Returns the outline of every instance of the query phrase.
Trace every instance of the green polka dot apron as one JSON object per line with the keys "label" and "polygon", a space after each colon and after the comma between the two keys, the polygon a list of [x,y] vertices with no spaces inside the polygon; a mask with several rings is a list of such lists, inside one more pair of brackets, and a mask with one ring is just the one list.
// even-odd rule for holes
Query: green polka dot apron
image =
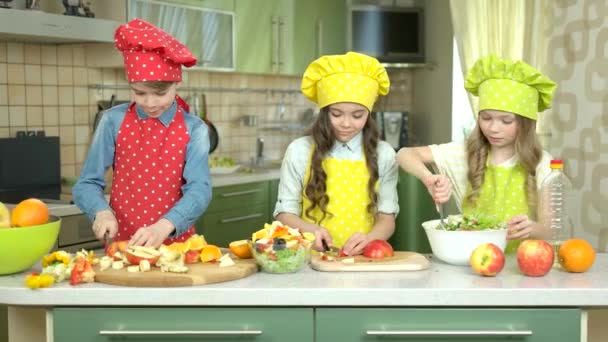
{"label": "green polka dot apron", "polygon": [[[463,215],[468,216],[474,216],[479,215],[487,217],[492,217],[498,220],[505,222],[516,215],[523,214],[530,216],[525,185],[526,171],[519,162],[515,167],[504,167],[487,165],[484,176],[484,182],[481,188],[479,197],[474,205],[463,199]],[[506,253],[515,253],[521,241],[519,240],[509,240],[505,250]],[[465,199],[471,191],[471,187],[469,183]]]}
{"label": "green polka dot apron", "polygon": [[[329,200],[327,207],[328,214],[321,224],[332,236],[334,246],[341,247],[353,233],[358,232],[366,234],[373,228],[374,218],[367,210],[367,206],[370,202],[367,186],[370,177],[365,160],[344,160],[328,158],[321,163],[327,175],[326,190]],[[306,221],[318,224],[323,215],[321,211],[317,206],[311,213],[315,219],[311,219],[306,216],[306,210],[313,205],[303,191],[302,196],[303,207],[301,217]],[[310,158],[305,175],[305,188],[310,178]]]}

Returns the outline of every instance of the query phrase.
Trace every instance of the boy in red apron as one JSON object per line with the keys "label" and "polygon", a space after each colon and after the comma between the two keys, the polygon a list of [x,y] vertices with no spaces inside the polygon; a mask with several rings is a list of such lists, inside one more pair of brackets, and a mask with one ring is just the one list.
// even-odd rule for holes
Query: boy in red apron
{"label": "boy in red apron", "polygon": [[[476,125],[466,143],[453,143],[401,149],[398,154],[398,162],[404,170],[418,177],[427,187],[437,203],[446,203],[453,192],[459,208],[465,216],[484,217],[499,223],[505,223],[509,227],[507,253],[515,252],[520,240],[529,236],[540,237],[544,231],[536,220],[537,192],[543,179],[550,171],[550,154],[542,150],[535,133],[538,113],[550,107],[556,84],[537,70],[524,62],[504,60],[492,55],[478,60],[466,75],[465,88],[473,95],[479,97],[479,112]],[[435,164],[441,174],[433,174],[425,164]]]}
{"label": "boy in red apron", "polygon": [[399,210],[396,187],[398,168],[395,161],[395,151],[388,143],[379,140],[379,132],[370,114],[379,95],[386,95],[391,85],[385,69],[376,59],[359,53],[350,52],[344,55],[323,56],[310,64],[303,76],[301,91],[307,98],[318,104],[321,110],[310,131],[310,135],[297,139],[290,144],[283,160],[278,196],[274,214],[276,218],[286,224],[316,234],[316,250],[323,250],[322,242],[339,247],[348,255],[360,254],[369,242],[376,239],[387,240],[393,234],[395,227],[395,218]]}
{"label": "boy in red apron", "polygon": [[[194,234],[194,223],[207,207],[211,197],[211,188],[208,165],[209,138],[207,127],[197,116],[190,115],[188,105],[175,93],[182,76],[182,65],[189,67],[195,65],[196,59],[185,46],[170,35],[151,24],[139,19],[135,19],[117,28],[115,35],[115,45],[122,53],[133,102],[113,107],[105,112],[96,131],[79,179],[73,190],[74,199],[79,208],[93,220],[93,229],[97,238],[101,240],[107,235],[116,240],[129,240],[129,244],[157,247],[162,243],[169,244],[175,241],[183,241]],[[113,179],[109,204],[104,198],[105,172],[109,167],[113,167]]]}

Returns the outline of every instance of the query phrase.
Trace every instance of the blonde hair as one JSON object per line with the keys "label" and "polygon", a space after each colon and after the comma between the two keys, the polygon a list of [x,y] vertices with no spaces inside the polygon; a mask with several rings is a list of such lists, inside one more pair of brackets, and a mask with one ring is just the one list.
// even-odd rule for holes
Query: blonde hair
{"label": "blonde hair", "polygon": [[[519,161],[525,170],[527,175],[525,181],[527,201],[530,215],[534,218],[536,215],[537,197],[536,168],[542,156],[542,148],[536,134],[536,121],[519,115],[515,115],[517,130],[517,134],[515,140],[515,152],[519,157]],[[469,170],[467,176],[469,182],[471,186],[471,193],[464,199],[474,206],[480,194],[481,187],[484,181],[487,157],[488,157],[491,145],[477,124],[467,140],[466,147],[466,157]]]}

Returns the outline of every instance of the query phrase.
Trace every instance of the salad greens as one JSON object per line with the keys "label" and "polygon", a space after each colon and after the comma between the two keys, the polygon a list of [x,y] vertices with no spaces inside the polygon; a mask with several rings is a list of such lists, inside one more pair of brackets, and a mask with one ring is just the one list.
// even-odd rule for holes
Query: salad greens
{"label": "salad greens", "polygon": [[[490,216],[479,215],[471,216],[455,215],[451,215],[447,218],[444,226],[445,230],[452,231],[498,230],[505,228],[505,223],[498,220],[494,217]],[[441,227],[437,225],[437,229],[441,229]]]}
{"label": "salad greens", "polygon": [[307,256],[307,248],[301,246],[295,250],[287,249],[275,251],[274,256],[270,254],[264,253],[254,252],[254,256],[264,271],[271,273],[288,273],[297,271],[305,264]]}
{"label": "salad greens", "polygon": [[209,158],[209,167],[213,168],[214,167],[232,167],[236,166],[236,164],[235,160],[229,157],[227,157],[213,156]]}

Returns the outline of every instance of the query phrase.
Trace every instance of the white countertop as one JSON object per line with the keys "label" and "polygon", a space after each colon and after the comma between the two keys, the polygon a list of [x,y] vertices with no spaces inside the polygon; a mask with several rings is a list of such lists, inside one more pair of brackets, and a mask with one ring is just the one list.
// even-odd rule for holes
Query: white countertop
{"label": "white countertop", "polygon": [[280,171],[279,167],[274,169],[266,169],[249,174],[248,173],[236,172],[231,174],[223,175],[211,175],[212,183],[212,187],[223,186],[241,184],[264,181],[279,179],[280,177]]}
{"label": "white countertop", "polygon": [[465,307],[528,307],[552,306],[575,307],[608,307],[608,254],[599,254],[595,264],[589,272],[578,274],[568,273],[555,269],[544,277],[533,278],[521,275],[517,269],[515,257],[510,255],[505,269],[496,277],[483,277],[473,274],[468,267],[452,266],[433,261],[429,270],[410,272],[365,272],[335,273],[317,272],[307,267],[299,272],[292,274],[279,275],[260,273],[235,281],[201,286],[168,288],[144,288],[124,287],[93,283],[73,287],[66,283],[58,284],[51,288],[38,290],[27,289],[23,284],[25,274],[0,276],[0,304],[35,306],[297,306],[316,307],[339,306],[394,307],[432,307],[436,306]]}

